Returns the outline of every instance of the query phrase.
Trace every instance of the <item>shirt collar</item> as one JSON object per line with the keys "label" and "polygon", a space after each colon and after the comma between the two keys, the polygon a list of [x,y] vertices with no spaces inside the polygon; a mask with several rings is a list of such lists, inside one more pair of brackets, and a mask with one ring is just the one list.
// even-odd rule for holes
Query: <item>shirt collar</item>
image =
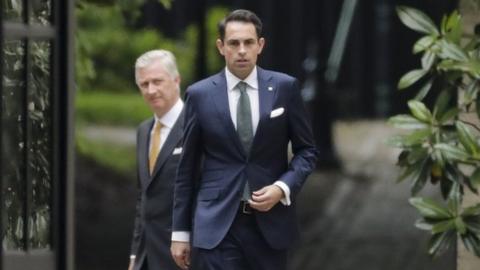
{"label": "shirt collar", "polygon": [[184,105],[183,101],[179,98],[178,99],[174,106],[166,113],[160,118],[154,114],[155,122],[159,121],[163,126],[170,128],[172,128],[182,111]]}
{"label": "shirt collar", "polygon": [[232,91],[237,85],[240,81],[244,81],[249,87],[255,89],[253,90],[258,90],[258,78],[257,67],[255,66],[251,73],[243,80],[242,80],[237,77],[232,73],[229,70],[227,66],[225,69],[225,73],[227,85],[227,90]]}

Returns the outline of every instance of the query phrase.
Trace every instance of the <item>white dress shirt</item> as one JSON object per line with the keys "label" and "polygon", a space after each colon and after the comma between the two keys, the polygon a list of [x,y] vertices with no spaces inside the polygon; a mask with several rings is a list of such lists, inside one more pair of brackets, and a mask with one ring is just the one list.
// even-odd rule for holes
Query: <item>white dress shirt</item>
{"label": "white dress shirt", "polygon": [[[259,123],[259,114],[260,110],[259,103],[258,78],[257,67],[255,66],[251,73],[243,80],[240,79],[230,72],[226,66],[225,71],[229,107],[231,118],[235,128],[237,127],[236,119],[237,113],[237,104],[240,96],[240,92],[236,85],[242,81],[247,84],[246,91],[249,96],[252,116],[253,133],[255,134]],[[278,179],[274,184],[281,188],[284,193],[284,197],[281,199],[281,203],[287,206],[291,204],[289,187],[282,181]],[[189,242],[190,236],[190,232],[184,231],[174,231],[172,234],[172,241]]]}
{"label": "white dress shirt", "polygon": [[[161,149],[173,127],[181,113],[184,105],[183,101],[179,98],[172,108],[160,118],[155,114],[154,115],[155,121],[154,125],[151,130],[150,134],[150,138],[153,134],[156,126],[159,122],[163,125],[160,131],[160,139],[159,150]],[[151,142],[154,141],[150,139],[149,153],[151,148]]]}

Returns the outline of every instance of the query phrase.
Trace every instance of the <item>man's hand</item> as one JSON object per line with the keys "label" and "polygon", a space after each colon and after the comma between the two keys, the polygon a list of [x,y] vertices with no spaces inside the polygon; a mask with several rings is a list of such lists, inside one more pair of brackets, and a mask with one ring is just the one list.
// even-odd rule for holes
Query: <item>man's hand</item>
{"label": "man's hand", "polygon": [[259,190],[253,192],[252,197],[249,201],[250,206],[255,209],[259,211],[264,212],[268,211],[280,201],[284,197],[284,193],[280,187],[276,185],[268,185]]}
{"label": "man's hand", "polygon": [[189,242],[186,242],[172,241],[171,248],[171,253],[174,260],[178,266],[182,269],[188,269],[190,265],[190,250],[191,250]]}
{"label": "man's hand", "polygon": [[130,259],[129,266],[128,265],[128,270],[133,270],[134,268],[135,259]]}

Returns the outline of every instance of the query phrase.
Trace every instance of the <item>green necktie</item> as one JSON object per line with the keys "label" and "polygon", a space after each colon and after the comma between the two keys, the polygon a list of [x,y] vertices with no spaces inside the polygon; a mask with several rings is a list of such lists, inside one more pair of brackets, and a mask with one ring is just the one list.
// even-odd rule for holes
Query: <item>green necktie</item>
{"label": "green necktie", "polygon": [[[240,92],[240,96],[237,105],[237,132],[243,147],[248,157],[251,147],[253,138],[253,134],[252,117],[249,97],[246,91],[247,84],[242,81],[236,85]],[[250,192],[247,179],[244,189],[242,199],[246,201],[250,198]]]}

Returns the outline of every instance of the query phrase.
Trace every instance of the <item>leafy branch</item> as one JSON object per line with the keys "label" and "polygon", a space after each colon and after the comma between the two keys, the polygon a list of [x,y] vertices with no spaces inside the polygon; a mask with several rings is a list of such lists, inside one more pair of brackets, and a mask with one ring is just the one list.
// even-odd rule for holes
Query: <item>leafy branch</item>
{"label": "leafy branch", "polygon": [[[475,123],[480,116],[480,40],[478,36],[463,37],[463,25],[462,16],[456,11],[443,17],[439,27],[424,12],[409,7],[399,6],[396,11],[400,19],[407,27],[424,35],[414,43],[412,53],[421,55],[420,67],[408,72],[400,78],[397,86],[400,90],[415,87],[419,89],[415,99],[408,101],[409,113],[390,117],[389,123],[398,128],[407,129],[406,133],[392,137],[389,141],[390,145],[402,149],[397,164],[402,169],[397,181],[410,179],[412,197],[409,201],[419,212],[422,218],[415,224],[418,228],[429,231],[432,236],[429,243],[428,253],[433,256],[438,255],[456,243],[456,239],[460,238],[466,249],[480,257],[480,204],[464,207],[463,200],[466,188],[477,195],[480,182],[480,148],[479,139],[480,129],[476,124],[461,118],[461,114],[471,112],[471,108],[475,107]],[[421,197],[419,193],[429,183],[439,187],[444,203]],[[421,101],[430,94],[436,102],[430,107]]]}

